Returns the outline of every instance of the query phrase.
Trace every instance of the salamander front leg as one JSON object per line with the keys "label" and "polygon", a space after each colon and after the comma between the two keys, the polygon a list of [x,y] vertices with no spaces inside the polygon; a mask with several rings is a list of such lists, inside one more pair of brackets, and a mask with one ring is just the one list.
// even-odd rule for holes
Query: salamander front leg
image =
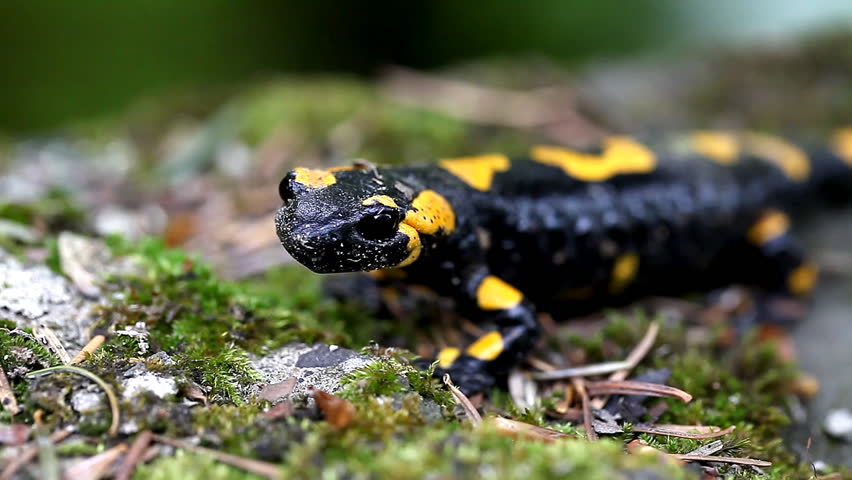
{"label": "salamander front leg", "polygon": [[532,348],[540,333],[533,306],[517,289],[495,276],[491,275],[483,268],[468,278],[461,303],[464,310],[473,318],[492,323],[494,328],[481,336],[463,349],[454,347],[444,348],[438,355],[438,374],[449,373],[454,383],[468,394],[487,390],[504,378],[510,369],[521,361]]}
{"label": "salamander front leg", "polygon": [[[801,246],[790,230],[788,217],[782,212],[768,209],[754,224],[747,233],[748,244],[757,249],[757,261],[756,276],[753,280],[755,284],[763,289],[763,294],[757,301],[755,319],[758,323],[789,324],[798,320],[801,313],[786,313],[785,309],[774,306],[785,301],[801,302],[812,290],[817,279],[817,270],[815,265],[807,260]],[[804,311],[799,308],[791,311]]]}

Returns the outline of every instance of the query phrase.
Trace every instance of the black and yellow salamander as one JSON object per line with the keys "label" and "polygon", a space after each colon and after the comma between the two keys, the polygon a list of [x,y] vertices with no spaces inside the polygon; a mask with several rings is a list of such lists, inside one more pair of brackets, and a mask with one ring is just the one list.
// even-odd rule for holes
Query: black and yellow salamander
{"label": "black and yellow salamander", "polygon": [[852,179],[852,127],[835,131],[822,147],[813,148],[766,134],[699,131],[671,137],[651,147],[629,136],[610,136],[594,148],[575,149],[546,145],[532,147],[525,158],[512,158],[499,153],[444,159],[432,164],[382,168],[364,164],[325,170],[297,168],[287,174],[279,186],[283,204],[276,216],[277,234],[289,254],[316,273],[372,271],[380,278],[425,286],[454,299],[460,313],[484,325],[486,333],[468,345],[442,349],[437,356],[440,372],[447,372],[467,392],[481,391],[494,385],[534,347],[540,331],[536,318],[536,308],[569,313],[595,305],[607,305],[650,294],[671,294],[710,289],[733,283],[752,285],[767,298],[805,296],[813,287],[818,273],[790,232],[790,215],[821,193],[848,194]]}

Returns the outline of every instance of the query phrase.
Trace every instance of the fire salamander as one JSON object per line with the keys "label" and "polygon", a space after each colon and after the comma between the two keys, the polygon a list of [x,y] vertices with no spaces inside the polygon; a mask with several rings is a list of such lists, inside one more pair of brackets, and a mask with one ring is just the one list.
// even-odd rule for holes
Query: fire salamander
{"label": "fire salamander", "polygon": [[667,138],[651,146],[627,136],[611,136],[594,148],[575,149],[546,145],[532,147],[526,158],[512,158],[499,153],[443,159],[434,164],[379,168],[365,164],[326,170],[297,168],[286,175],[279,188],[283,203],[276,217],[277,233],[284,247],[298,261],[318,273],[366,271],[381,279],[423,285],[454,300],[462,315],[482,323],[487,332],[470,344],[442,349],[437,356],[439,371],[450,373],[454,381],[467,392],[481,391],[494,385],[533,348],[540,334],[535,308],[571,313],[587,304],[606,305],[649,294],[675,294],[739,283],[754,286],[767,297],[803,297],[813,288],[818,274],[791,233],[789,215],[821,191],[852,183],[852,128],[836,130],[822,148],[808,147],[766,134],[700,131]]}

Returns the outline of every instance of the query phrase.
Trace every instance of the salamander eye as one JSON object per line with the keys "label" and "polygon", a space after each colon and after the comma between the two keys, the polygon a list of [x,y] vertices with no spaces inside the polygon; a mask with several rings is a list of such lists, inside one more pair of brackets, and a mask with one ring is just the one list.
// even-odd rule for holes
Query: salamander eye
{"label": "salamander eye", "polygon": [[387,211],[382,211],[377,213],[365,216],[358,222],[357,227],[358,232],[366,239],[371,240],[384,240],[389,239],[396,235],[398,226],[398,222],[394,215]]}
{"label": "salamander eye", "polygon": [[279,195],[283,202],[286,203],[294,198],[294,193],[292,189],[292,178],[289,174],[281,180],[278,189]]}

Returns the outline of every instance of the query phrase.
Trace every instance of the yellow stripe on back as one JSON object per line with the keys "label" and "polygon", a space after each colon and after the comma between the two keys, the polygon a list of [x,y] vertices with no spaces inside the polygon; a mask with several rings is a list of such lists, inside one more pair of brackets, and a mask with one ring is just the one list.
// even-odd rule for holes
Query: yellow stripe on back
{"label": "yellow stripe on back", "polygon": [[691,149],[717,163],[724,165],[735,164],[740,154],[740,148],[739,141],[736,135],[728,132],[714,131],[697,131],[689,134],[688,141]]}
{"label": "yellow stripe on back", "polygon": [[804,181],[810,176],[810,162],[805,152],[795,145],[778,137],[760,133],[745,133],[743,137],[744,147],[750,153],[775,165],[783,171],[787,177],[795,181]]}
{"label": "yellow stripe on back", "polygon": [[517,289],[495,276],[487,275],[483,280],[478,287],[476,292],[477,302],[479,307],[485,310],[501,310],[513,308],[521,302],[523,295]]}
{"label": "yellow stripe on back", "polygon": [[764,214],[747,232],[747,238],[749,242],[755,245],[762,245],[784,234],[789,230],[790,222],[789,217],[782,212],[773,210]]}
{"label": "yellow stripe on back", "polygon": [[531,156],[534,161],[560,168],[568,175],[581,181],[604,181],[616,175],[648,173],[656,168],[656,156],[651,150],[629,137],[623,136],[611,136],[604,141],[600,155],[581,152],[554,146],[537,146],[532,149]]}
{"label": "yellow stripe on back", "polygon": [[502,335],[496,330],[486,334],[466,348],[466,353],[475,358],[486,361],[491,361],[497,358],[504,350],[504,345]]}
{"label": "yellow stripe on back", "polygon": [[832,137],[832,147],[835,153],[846,163],[852,168],[852,127],[846,127],[835,131]]}
{"label": "yellow stripe on back", "polygon": [[810,263],[803,263],[803,264],[794,269],[787,277],[787,284],[789,291],[796,295],[804,295],[812,291],[816,283],[818,276],[818,270],[816,266]]}
{"label": "yellow stripe on back", "polygon": [[483,191],[487,191],[491,186],[495,173],[507,171],[510,167],[510,162],[509,158],[501,154],[487,154],[485,155],[446,159],[439,161],[439,166],[443,168],[462,180],[473,188]]}
{"label": "yellow stripe on back", "polygon": [[620,293],[635,279],[639,266],[639,256],[635,253],[624,253],[616,258],[612,270],[609,288],[612,293]]}
{"label": "yellow stripe on back", "polygon": [[448,347],[443,349],[438,353],[437,358],[438,362],[438,366],[445,369],[450,367],[452,364],[460,354],[460,349],[453,347]]}

